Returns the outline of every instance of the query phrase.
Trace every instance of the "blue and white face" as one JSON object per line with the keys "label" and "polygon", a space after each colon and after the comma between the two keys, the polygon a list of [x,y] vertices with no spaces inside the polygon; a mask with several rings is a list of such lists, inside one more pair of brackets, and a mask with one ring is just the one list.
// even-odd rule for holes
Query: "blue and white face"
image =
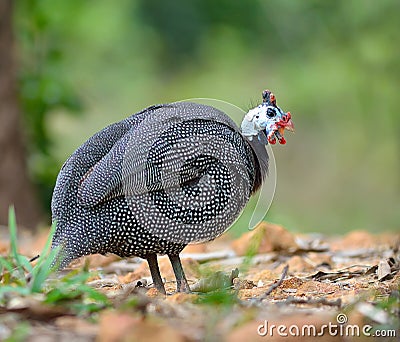
{"label": "blue and white face", "polygon": [[281,108],[268,105],[263,103],[251,111],[254,116],[253,119],[254,126],[259,132],[263,131],[267,138],[269,143],[275,144],[277,138],[280,144],[285,144],[286,142],[283,135],[284,129],[288,129],[290,131],[294,131],[294,126],[292,121],[290,112],[286,113],[281,110]]}
{"label": "blue and white face", "polygon": [[275,144],[277,139],[281,145],[287,142],[286,141],[283,135],[285,130],[294,131],[294,126],[292,121],[290,112],[285,113],[281,108],[276,105],[275,97],[269,90],[267,94],[268,96],[266,100],[263,93],[264,102],[258,106],[250,110],[246,115],[242,123],[242,133],[251,140],[253,136],[259,136],[259,134],[265,134],[267,141],[271,144]]}

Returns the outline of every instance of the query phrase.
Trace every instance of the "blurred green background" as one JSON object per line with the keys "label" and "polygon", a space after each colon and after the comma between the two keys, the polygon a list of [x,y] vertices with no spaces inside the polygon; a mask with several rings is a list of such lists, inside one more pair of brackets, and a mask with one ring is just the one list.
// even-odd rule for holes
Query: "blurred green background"
{"label": "blurred green background", "polygon": [[[39,190],[43,206],[48,210],[53,185],[60,166],[72,151],[98,130],[149,105],[200,97],[207,97],[227,101],[246,110],[260,101],[261,91],[266,88],[274,90],[281,108],[292,113],[296,129],[295,135],[287,134],[287,146],[274,146],[278,175],[275,199],[265,219],[285,225],[291,231],[339,233],[355,229],[367,229],[374,232],[389,230],[400,231],[400,117],[399,113],[400,59],[400,0],[351,0],[329,1],[260,0],[238,1],[227,0],[161,1],[150,0],[94,1],[60,0],[15,1],[14,21],[18,55],[20,100],[29,137],[29,170]],[[235,231],[247,230],[248,210],[236,224]]]}

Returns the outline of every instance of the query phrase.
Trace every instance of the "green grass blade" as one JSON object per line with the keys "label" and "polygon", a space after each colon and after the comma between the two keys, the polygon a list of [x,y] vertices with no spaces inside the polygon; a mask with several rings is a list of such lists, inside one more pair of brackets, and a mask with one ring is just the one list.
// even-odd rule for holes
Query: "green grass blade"
{"label": "green grass blade", "polygon": [[0,257],[0,264],[2,268],[2,270],[3,272],[6,268],[7,270],[7,271],[11,273],[12,271],[13,273],[13,267],[12,263],[7,260],[6,258],[2,257]]}
{"label": "green grass blade", "polygon": [[29,263],[29,259],[24,256],[19,255],[19,259],[20,265],[21,266],[26,270],[29,272],[30,272],[34,269],[33,268],[30,262]]}
{"label": "green grass blade", "polygon": [[50,233],[45,245],[42,251],[41,255],[43,254],[47,254],[50,249],[52,241],[56,228],[56,222],[54,221],[51,226]]}
{"label": "green grass blade", "polygon": [[24,284],[26,284],[25,274],[23,269],[26,265],[30,270],[31,268],[30,264],[28,267],[24,259],[18,252],[17,226],[16,221],[15,211],[13,206],[9,206],[9,211],[8,220],[10,236],[10,241],[11,255],[15,261],[15,266],[17,271],[19,275],[19,281]]}
{"label": "green grass blade", "polygon": [[8,217],[9,217],[8,221],[10,236],[10,240],[11,254],[15,260],[17,264],[17,266],[21,266],[22,263],[20,259],[20,255],[18,254],[17,233],[17,227],[16,222],[15,211],[13,206],[10,206],[9,211]]}
{"label": "green grass blade", "polygon": [[[51,227],[50,232],[50,233],[45,245],[40,254],[39,258],[37,262],[37,265],[39,265],[47,258],[50,248],[52,240],[56,228],[56,224],[54,221]],[[34,271],[35,273],[35,270]]]}
{"label": "green grass blade", "polygon": [[26,287],[18,286],[14,286],[6,285],[1,287],[0,288],[0,298],[5,294],[13,293],[17,293],[24,296],[29,294],[30,292],[28,288]]}
{"label": "green grass blade", "polygon": [[31,285],[31,291],[34,293],[41,292],[44,282],[53,271],[56,266],[51,267],[53,263],[56,259],[60,251],[59,247],[52,249],[46,259],[44,259],[34,267],[32,274],[33,279]]}
{"label": "green grass blade", "polygon": [[35,266],[32,271],[32,277],[33,281],[31,286],[32,292],[39,292],[42,287],[43,283],[50,274],[52,272],[51,265],[57,256],[60,251],[60,248],[57,248],[49,252],[51,245],[52,239],[56,228],[56,224],[57,223],[53,222],[50,232],[49,236],[44,247],[41,252],[38,260]]}

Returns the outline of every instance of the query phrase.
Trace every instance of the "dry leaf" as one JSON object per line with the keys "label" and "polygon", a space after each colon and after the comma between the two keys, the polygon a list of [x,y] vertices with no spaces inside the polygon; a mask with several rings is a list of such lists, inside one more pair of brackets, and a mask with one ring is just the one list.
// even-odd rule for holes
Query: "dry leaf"
{"label": "dry leaf", "polygon": [[246,279],[234,278],[233,281],[233,285],[235,290],[247,289],[251,289],[257,286],[255,285],[254,282]]}
{"label": "dry leaf", "polygon": [[378,280],[381,281],[385,280],[386,277],[391,274],[391,270],[390,266],[388,262],[384,260],[383,260],[379,262],[377,273],[378,277]]}

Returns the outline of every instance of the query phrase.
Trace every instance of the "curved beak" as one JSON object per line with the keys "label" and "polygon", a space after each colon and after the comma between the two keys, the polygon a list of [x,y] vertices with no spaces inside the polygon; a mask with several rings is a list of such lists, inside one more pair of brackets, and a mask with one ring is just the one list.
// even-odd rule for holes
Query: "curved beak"
{"label": "curved beak", "polygon": [[[287,113],[283,115],[281,120],[280,121],[276,123],[277,129],[274,133],[280,144],[284,144],[286,143],[286,139],[284,137],[284,130],[286,129],[290,131],[294,132],[294,125],[292,119],[291,121],[291,116],[290,112],[287,112]],[[269,140],[270,143],[274,144],[276,140],[275,139],[271,137]]]}
{"label": "curved beak", "polygon": [[285,129],[289,131],[294,132],[295,130],[293,122],[291,118],[291,113],[289,112],[287,112],[285,116],[284,114],[282,118],[277,124],[278,128],[279,126],[279,131],[283,136],[283,132]]}
{"label": "curved beak", "polygon": [[289,120],[284,127],[284,128],[288,130],[288,131],[295,132],[295,130],[293,122],[290,118]]}

